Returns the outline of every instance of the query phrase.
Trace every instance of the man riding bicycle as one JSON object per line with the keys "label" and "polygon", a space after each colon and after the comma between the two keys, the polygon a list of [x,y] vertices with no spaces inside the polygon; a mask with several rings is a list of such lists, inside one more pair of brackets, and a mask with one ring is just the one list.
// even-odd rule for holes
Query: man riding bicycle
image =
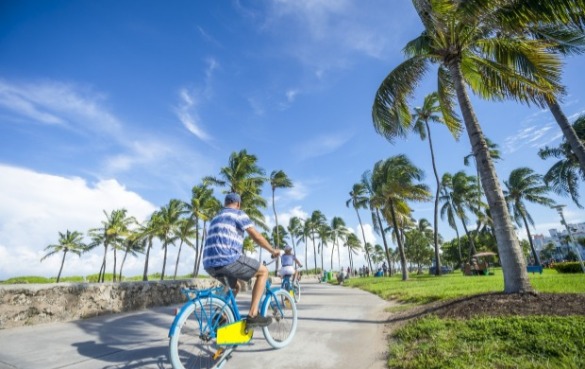
{"label": "man riding bicycle", "polygon": [[225,196],[224,208],[214,217],[210,223],[203,252],[203,267],[209,275],[216,278],[227,277],[229,285],[236,295],[239,289],[237,283],[238,279],[249,281],[252,277],[256,277],[252,292],[252,301],[246,323],[247,327],[266,326],[271,323],[271,317],[263,317],[258,314],[258,307],[268,276],[268,269],[257,260],[243,255],[244,231],[261,247],[267,250],[273,258],[279,256],[280,252],[272,247],[268,241],[255,229],[250,219],[244,211],[240,210],[241,204],[241,197],[236,193],[230,193]]}

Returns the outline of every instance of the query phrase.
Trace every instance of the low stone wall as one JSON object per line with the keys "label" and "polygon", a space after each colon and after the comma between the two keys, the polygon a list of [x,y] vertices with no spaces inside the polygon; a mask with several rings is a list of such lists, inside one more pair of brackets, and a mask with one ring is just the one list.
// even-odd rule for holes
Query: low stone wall
{"label": "low stone wall", "polygon": [[[176,304],[186,301],[185,296],[181,293],[181,289],[187,287],[207,288],[219,283],[215,280],[208,277],[189,280],[134,282],[108,283],[71,283],[0,286],[0,329],[51,322],[76,320],[100,315],[138,310],[152,307]],[[241,288],[246,289],[245,284],[241,284]]]}

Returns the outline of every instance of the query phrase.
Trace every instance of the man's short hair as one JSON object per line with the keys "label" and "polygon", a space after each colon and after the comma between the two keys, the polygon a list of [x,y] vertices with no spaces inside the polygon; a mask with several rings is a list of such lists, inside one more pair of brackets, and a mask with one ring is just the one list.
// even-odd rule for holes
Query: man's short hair
{"label": "man's short hair", "polygon": [[241,203],[241,198],[239,194],[235,193],[228,193],[225,198],[224,203],[226,206],[233,203]]}

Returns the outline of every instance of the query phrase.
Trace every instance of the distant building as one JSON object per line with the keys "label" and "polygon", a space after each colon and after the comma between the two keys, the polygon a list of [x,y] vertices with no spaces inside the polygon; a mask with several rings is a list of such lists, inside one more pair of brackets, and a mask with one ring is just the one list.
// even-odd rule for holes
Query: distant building
{"label": "distant building", "polygon": [[[550,243],[555,244],[555,251],[553,257],[557,260],[565,259],[571,248],[569,243],[570,239],[566,229],[560,231],[556,229],[549,229],[550,236],[547,236],[540,234],[533,235],[533,243],[535,248],[538,253]],[[581,238],[585,238],[585,223],[578,223],[576,224],[568,224],[573,238],[576,242]],[[585,249],[577,243],[576,248],[581,253],[581,258],[585,260]],[[573,249],[573,253],[577,250]]]}

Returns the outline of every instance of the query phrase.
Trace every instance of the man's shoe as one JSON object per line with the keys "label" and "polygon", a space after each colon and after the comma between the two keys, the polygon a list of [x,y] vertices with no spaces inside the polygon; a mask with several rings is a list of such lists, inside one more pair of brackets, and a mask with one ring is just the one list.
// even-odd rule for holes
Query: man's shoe
{"label": "man's shoe", "polygon": [[249,327],[262,327],[270,325],[272,321],[272,317],[265,317],[258,315],[254,317],[247,316],[246,321],[246,326]]}

